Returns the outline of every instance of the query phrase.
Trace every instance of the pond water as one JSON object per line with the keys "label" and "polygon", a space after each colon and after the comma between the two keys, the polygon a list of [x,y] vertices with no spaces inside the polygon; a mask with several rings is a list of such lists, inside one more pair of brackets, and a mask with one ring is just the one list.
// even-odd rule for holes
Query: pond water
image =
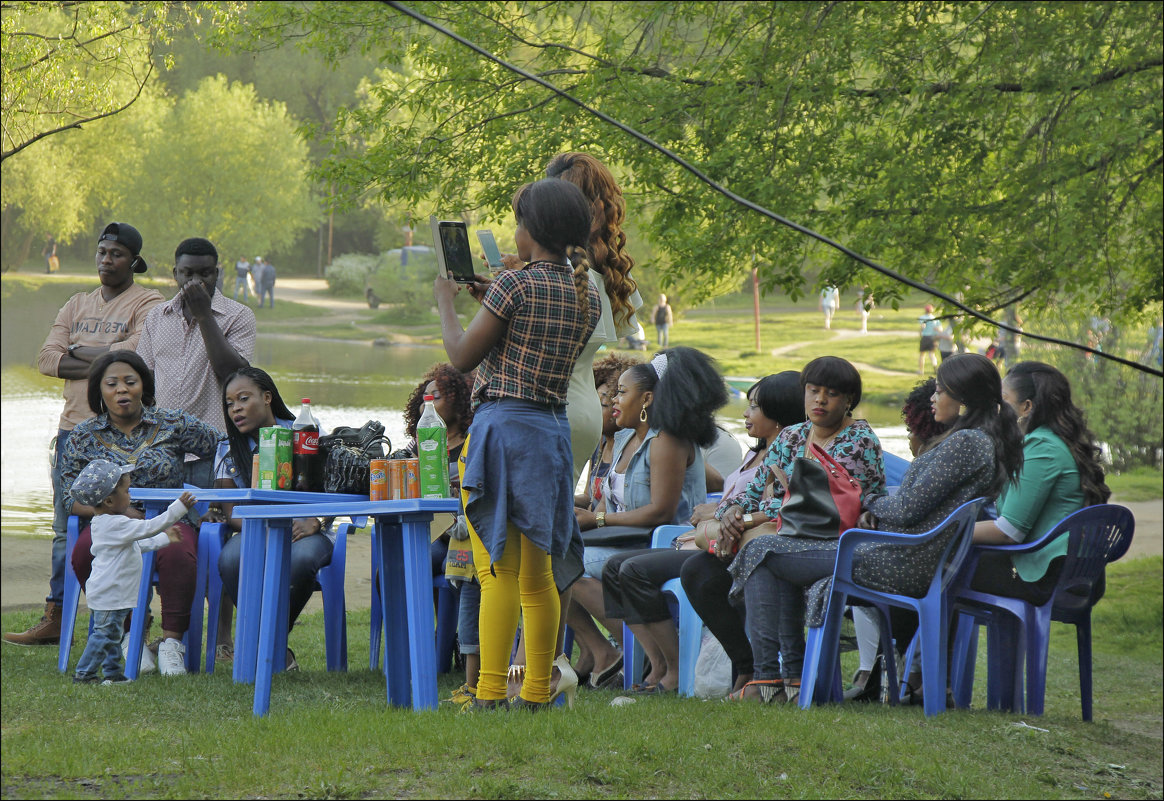
{"label": "pond water", "polygon": [[[376,347],[367,344],[310,338],[259,334],[254,363],[271,373],[292,412],[297,410],[299,398],[310,397],[317,417],[326,430],[339,425],[360,426],[369,419],[380,419],[396,448],[404,444],[403,406],[422,375],[432,364],[445,358],[442,348],[409,346]],[[50,535],[51,486],[49,480],[49,443],[55,434],[61,407],[60,380],[40,375],[35,366],[36,356],[56,309],[8,309],[3,312],[3,335],[0,350],[2,393],[0,400],[0,434],[2,438],[2,533]],[[875,426],[886,450],[909,457],[905,430],[894,410],[875,407],[859,409]],[[745,445],[750,442],[741,423],[745,400],[735,396],[719,415],[723,425]]]}

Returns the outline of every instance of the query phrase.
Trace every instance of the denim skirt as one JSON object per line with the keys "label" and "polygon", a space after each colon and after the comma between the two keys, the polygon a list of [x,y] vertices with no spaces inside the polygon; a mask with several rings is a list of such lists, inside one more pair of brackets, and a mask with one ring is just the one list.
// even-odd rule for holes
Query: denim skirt
{"label": "denim skirt", "polygon": [[500,559],[505,549],[508,522],[540,548],[555,556],[565,555],[570,539],[581,538],[574,512],[573,469],[569,424],[564,407],[552,407],[524,400],[504,398],[483,403],[477,408],[463,456],[465,467],[462,489],[468,492],[464,510],[494,563]]}

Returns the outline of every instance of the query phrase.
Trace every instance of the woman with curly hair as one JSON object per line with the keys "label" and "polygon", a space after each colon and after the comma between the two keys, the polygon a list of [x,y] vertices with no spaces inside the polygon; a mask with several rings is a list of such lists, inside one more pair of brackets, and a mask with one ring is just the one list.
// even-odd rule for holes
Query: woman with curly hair
{"label": "woman with curly hair", "polygon": [[[568,248],[567,255],[574,264],[589,262],[588,281],[597,288],[602,307],[597,324],[576,362],[570,381],[567,398],[567,417],[570,423],[574,487],[578,482],[602,435],[603,411],[592,378],[594,356],[602,345],[612,345],[638,330],[635,311],[642,306],[642,300],[630,275],[634,262],[625,249],[627,239],[622,227],[625,217],[625,202],[620,188],[608,168],[592,155],[581,152],[566,152],[554,156],[546,167],[546,177],[564,180],[578,187],[589,202],[591,214],[590,234],[586,248]],[[555,583],[561,596],[561,615],[557,646],[560,655],[563,647],[570,588],[583,574],[582,541],[571,541],[566,555],[552,559]],[[524,668],[524,640],[510,669],[511,694],[517,690]],[[558,680],[563,665],[569,667],[568,657],[562,654],[555,664],[554,681]]]}
{"label": "woman with curly hair", "polygon": [[393,453],[391,458],[415,458],[417,454],[417,426],[423,409],[424,395],[433,395],[434,407],[447,427],[447,441],[450,464],[450,480],[454,494],[459,492],[456,463],[473,417],[471,398],[472,387],[466,376],[446,362],[435,364],[429,369],[409,396],[403,414],[405,429],[410,441],[407,446]]}
{"label": "woman with curly hair", "polygon": [[[1025,361],[1010,368],[1002,385],[1002,400],[1016,413],[1023,436],[1023,463],[1014,483],[1007,485],[998,501],[998,519],[976,523],[974,543],[1014,544],[1039,538],[1065,517],[1087,506],[1105,503],[1111,493],[1106,484],[1098,442],[1086,423],[1083,411],[1072,403],[1069,380],[1057,369],[1044,363]],[[1034,604],[1044,604],[1058,580],[1068,541],[1066,532],[1053,543],[1033,553],[1010,556],[1003,554],[984,554],[970,583],[973,589],[1027,600]]]}

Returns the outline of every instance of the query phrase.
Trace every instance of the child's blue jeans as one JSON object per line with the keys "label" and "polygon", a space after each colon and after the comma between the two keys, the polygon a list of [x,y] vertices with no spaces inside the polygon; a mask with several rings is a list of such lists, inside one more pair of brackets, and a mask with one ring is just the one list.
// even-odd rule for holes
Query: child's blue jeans
{"label": "child's blue jeans", "polygon": [[115,610],[91,610],[94,622],[94,628],[76,668],[76,678],[90,678],[97,677],[99,668],[103,669],[104,678],[117,680],[124,677],[121,645],[125,620],[132,610],[127,608]]}

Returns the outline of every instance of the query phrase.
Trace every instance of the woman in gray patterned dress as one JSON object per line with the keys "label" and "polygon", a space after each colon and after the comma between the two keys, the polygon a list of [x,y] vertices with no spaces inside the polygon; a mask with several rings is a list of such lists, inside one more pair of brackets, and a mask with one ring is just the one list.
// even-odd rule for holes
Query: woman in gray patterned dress
{"label": "woman in gray patterned dress", "polygon": [[[939,443],[913,461],[897,493],[889,496],[883,490],[866,494],[865,506],[873,518],[871,526],[881,530],[919,534],[932,529],[963,503],[978,497],[996,497],[1008,480],[1013,480],[1022,464],[1022,439],[1013,410],[1001,400],[1001,378],[991,360],[977,354],[960,354],[949,359],[939,367],[932,403],[936,420],[950,427]],[[745,595],[750,633],[756,657],[756,677],[770,680],[752,695],[761,700],[777,700],[784,695],[779,679],[770,666],[762,673],[758,642],[778,645],[784,650],[785,682],[797,682],[803,651],[803,617],[796,621],[792,612],[803,609],[803,591],[823,579],[830,579],[835,563],[836,542],[812,541],[807,548],[790,548],[769,552],[748,578]],[[902,594],[919,595],[924,592],[946,542],[939,537],[922,548],[873,545],[859,547],[854,560],[853,579],[868,587]],[[894,630],[898,643],[907,644],[916,626],[916,616],[906,613],[894,617]],[[779,630],[778,638],[771,637],[771,628]]]}

